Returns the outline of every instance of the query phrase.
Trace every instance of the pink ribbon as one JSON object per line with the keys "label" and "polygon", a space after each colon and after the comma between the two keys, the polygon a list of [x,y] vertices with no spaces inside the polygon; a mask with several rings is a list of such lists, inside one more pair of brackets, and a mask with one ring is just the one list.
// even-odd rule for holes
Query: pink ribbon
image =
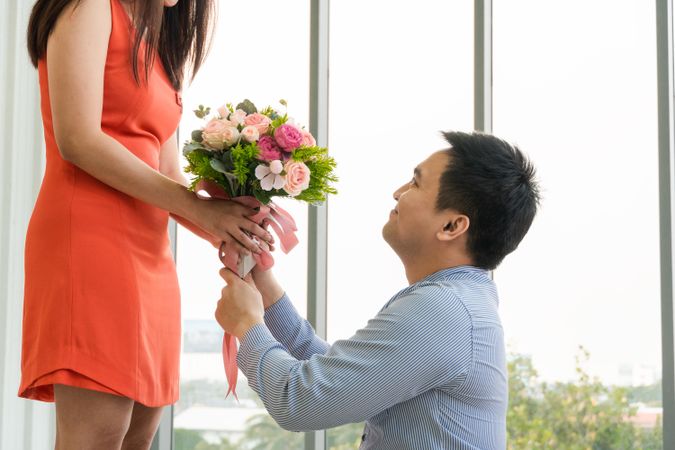
{"label": "pink ribbon", "polygon": [[[281,248],[284,253],[288,253],[299,243],[295,233],[297,227],[291,215],[280,207],[272,202],[267,205],[262,205],[260,201],[251,196],[230,197],[223,188],[208,180],[202,180],[196,185],[195,192],[198,198],[205,200],[217,199],[230,200],[252,208],[260,208],[260,212],[248,218],[260,225],[266,218],[279,238]],[[236,387],[238,374],[237,359],[237,339],[229,333],[225,332],[222,351],[225,372],[228,383],[228,390],[226,398],[231,392],[238,401],[236,393]],[[231,242],[223,242],[219,249],[219,258],[226,267],[237,273],[239,256]],[[252,239],[262,247],[262,254],[251,254],[255,262],[262,270],[267,270],[273,266],[274,260],[266,242],[260,240],[253,235]]]}

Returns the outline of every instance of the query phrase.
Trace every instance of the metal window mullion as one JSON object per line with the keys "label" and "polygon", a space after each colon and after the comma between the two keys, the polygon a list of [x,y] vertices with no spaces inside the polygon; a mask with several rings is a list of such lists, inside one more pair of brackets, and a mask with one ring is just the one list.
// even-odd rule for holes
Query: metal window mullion
{"label": "metal window mullion", "polygon": [[492,133],[492,0],[475,0],[474,7],[474,130]]}
{"label": "metal window mullion", "polygon": [[657,60],[658,132],[660,247],[662,352],[663,449],[675,449],[675,343],[673,297],[673,250],[672,246],[673,226],[672,220],[674,175],[673,164],[673,49],[672,0],[656,0]]}
{"label": "metal window mullion", "polygon": [[[174,430],[173,426],[174,405],[169,406],[164,408],[158,429],[155,435],[151,446],[151,450],[174,450],[173,439]],[[169,220],[168,230],[171,248],[174,260],[177,264],[177,223],[172,219]],[[179,133],[177,133],[177,141],[180,143]]]}
{"label": "metal window mullion", "polygon": [[[310,119],[310,131],[316,138],[318,144],[326,147],[328,143],[328,96],[329,34],[329,0],[310,0],[310,103],[309,107]],[[308,212],[308,261],[307,317],[319,336],[325,339],[327,334],[327,205],[321,206],[310,206]],[[305,450],[324,450],[326,446],[326,433],[322,430],[305,434]]]}

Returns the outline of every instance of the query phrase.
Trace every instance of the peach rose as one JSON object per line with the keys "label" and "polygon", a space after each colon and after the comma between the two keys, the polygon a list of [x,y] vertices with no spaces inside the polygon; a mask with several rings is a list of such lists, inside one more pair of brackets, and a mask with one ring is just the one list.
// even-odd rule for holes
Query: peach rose
{"label": "peach rose", "polygon": [[207,125],[202,132],[202,138],[209,146],[215,149],[222,150],[224,147],[224,134],[226,129],[231,128],[231,124],[226,121],[218,119],[212,119]]}
{"label": "peach rose", "polygon": [[255,126],[258,130],[259,134],[261,135],[267,132],[271,123],[271,119],[263,114],[258,113],[254,113],[245,117],[244,121],[244,125],[249,126]]}
{"label": "peach rose", "polygon": [[238,109],[232,113],[230,114],[229,119],[233,124],[238,125],[243,124],[246,116],[246,112],[242,110]]}
{"label": "peach rose", "polygon": [[312,134],[305,130],[306,129],[301,129],[300,131],[302,135],[303,140],[302,145],[309,147],[317,146],[316,145],[316,141]]}
{"label": "peach rose", "polygon": [[240,138],[240,134],[236,127],[229,126],[223,130],[222,135],[223,141],[225,146],[228,147],[232,146],[238,143]]}
{"label": "peach rose", "polygon": [[246,126],[242,129],[241,133],[241,137],[247,142],[251,143],[256,141],[260,138],[258,129],[254,126]]}
{"label": "peach rose", "polygon": [[283,188],[289,195],[294,197],[300,194],[301,192],[309,187],[310,179],[310,169],[302,162],[291,160],[289,160],[284,167],[286,174],[286,183]]}
{"label": "peach rose", "polygon": [[226,105],[219,107],[217,110],[219,114],[222,119],[227,120],[230,113],[230,112]]}

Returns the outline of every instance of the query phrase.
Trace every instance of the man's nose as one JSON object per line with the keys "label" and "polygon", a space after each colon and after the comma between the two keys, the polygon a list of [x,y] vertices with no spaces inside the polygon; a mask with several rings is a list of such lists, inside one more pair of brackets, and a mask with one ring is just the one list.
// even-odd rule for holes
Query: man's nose
{"label": "man's nose", "polygon": [[397,202],[399,199],[401,194],[405,191],[406,185],[404,184],[395,191],[393,195],[393,197]]}

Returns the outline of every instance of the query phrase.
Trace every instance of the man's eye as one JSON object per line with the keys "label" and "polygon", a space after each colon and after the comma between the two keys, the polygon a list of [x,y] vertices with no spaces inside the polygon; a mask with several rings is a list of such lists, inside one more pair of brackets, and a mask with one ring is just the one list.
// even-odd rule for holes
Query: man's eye
{"label": "man's eye", "polygon": [[410,185],[417,186],[416,179],[413,177],[410,181]]}

